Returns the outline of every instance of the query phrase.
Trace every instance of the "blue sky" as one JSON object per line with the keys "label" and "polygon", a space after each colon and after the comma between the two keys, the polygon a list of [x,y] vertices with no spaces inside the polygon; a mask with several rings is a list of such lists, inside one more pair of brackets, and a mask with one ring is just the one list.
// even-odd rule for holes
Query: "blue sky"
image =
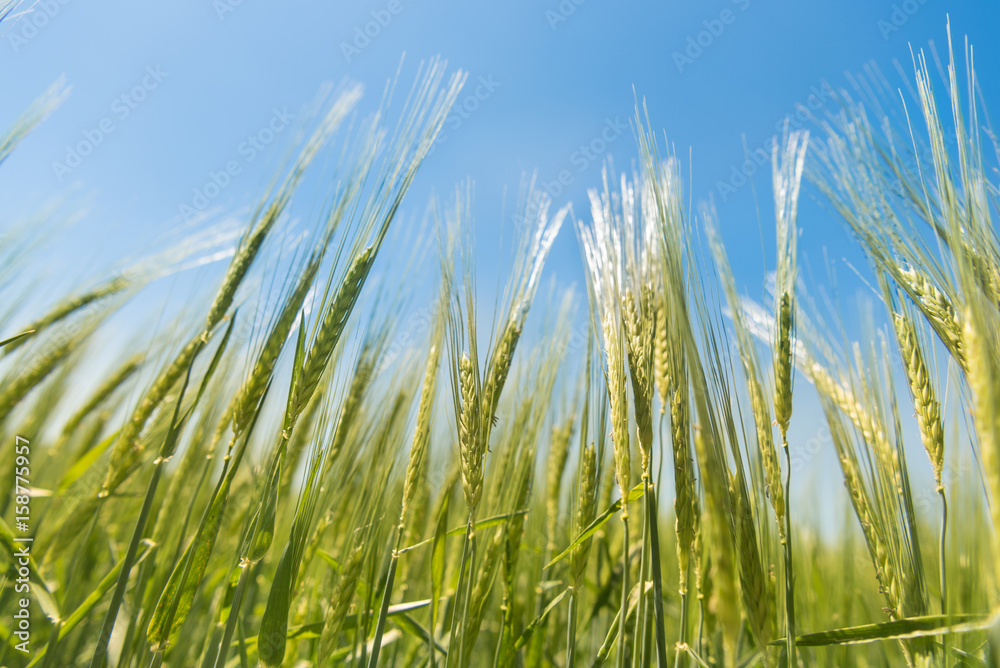
{"label": "blue sky", "polygon": [[[36,17],[27,17],[0,38],[0,125],[6,126],[61,73],[73,88],[71,98],[23,143],[3,168],[0,199],[4,227],[70,190],[88,209],[72,251],[109,262],[176,225],[180,206],[234,157],[244,139],[270,123],[275,109],[297,114],[324,81],[357,80],[366,86],[368,104],[376,103],[385,80],[395,74],[402,52],[407,54],[406,84],[418,60],[440,54],[469,72],[469,83],[445,129],[447,138],[425,164],[406,203],[410,212],[421,213],[431,192],[448,195],[458,181],[470,176],[476,184],[479,243],[499,238],[505,188],[508,213],[522,175],[536,169],[543,183],[554,183],[562,170],[570,170],[572,181],[555,199],[574,201],[578,214],[586,214],[586,189],[597,184],[603,159],[609,155],[623,168],[637,153],[628,123],[636,94],[647,100],[654,128],[662,129],[684,159],[687,180],[696,201],[714,192],[737,276],[758,291],[765,266],[751,188],[743,187],[722,201],[719,186],[742,161],[744,135],[750,149],[764,144],[781,120],[827,81],[837,89],[872,62],[893,79],[895,58],[910,73],[910,47],[925,48],[932,39],[943,54],[947,12],[957,39],[967,34],[974,45],[987,99],[1000,95],[993,85],[1000,62],[1000,46],[992,38],[1000,25],[1000,9],[995,3],[891,2],[770,2],[747,0],[677,3],[581,1],[479,3],[400,1],[390,8],[388,0],[346,3],[285,2],[275,6],[249,0],[190,0],[157,5],[109,0],[52,0],[34,5]],[[232,211],[253,202],[287,151],[289,135],[276,139],[211,203]],[[804,201],[802,252],[813,255],[824,245],[849,253],[841,227]],[[109,118],[115,128],[79,167],[59,176],[52,163],[64,161],[67,148]],[[579,282],[582,277],[575,237],[569,232],[558,240],[550,266],[562,281]],[[144,82],[155,85],[123,120],[121,96]],[[766,168],[756,182],[765,222],[769,216],[770,186]],[[379,17],[387,24],[366,42],[356,36]],[[764,224],[765,248],[772,247]]]}
{"label": "blue sky", "polygon": [[[699,3],[580,0],[477,3],[410,0],[263,3],[252,0],[182,0],[166,3],[138,3],[121,0],[43,0],[0,38],[0,126],[6,127],[61,74],[72,87],[72,96],[25,141],[0,169],[0,229],[13,225],[61,196],[87,213],[60,236],[33,268],[58,280],[73,281],[98,273],[119,257],[145,249],[179,223],[179,209],[229,161],[240,158],[242,142],[287,113],[297,116],[323,83],[349,78],[366,85],[366,108],[372,108],[406,52],[403,83],[408,86],[418,61],[439,54],[469,73],[469,82],[445,128],[447,136],[425,163],[406,200],[404,222],[418,220],[433,192],[446,196],[467,176],[475,181],[480,282],[489,283],[496,273],[495,243],[512,228],[509,216],[522,175],[536,170],[544,185],[570,173],[555,202],[573,201],[577,214],[587,216],[586,188],[597,185],[605,156],[624,168],[637,156],[629,120],[637,95],[646,100],[654,128],[663,130],[685,163],[685,179],[696,202],[714,194],[736,278],[752,296],[760,295],[774,248],[769,168],[762,169],[754,181],[764,229],[758,226],[754,190],[746,185],[724,195],[719,187],[743,161],[743,141],[751,149],[765,145],[782,120],[828,83],[838,89],[874,65],[899,86],[895,60],[911,75],[911,49],[929,48],[931,39],[945,59],[947,14],[957,43],[967,35],[974,47],[986,103],[1000,101],[1000,5],[983,0],[949,4],[940,0],[768,2],[761,0],[713,0]],[[822,254],[863,262],[841,226],[806,187],[800,211],[801,253],[822,276]],[[289,149],[290,133],[277,132],[275,141],[254,156],[211,203],[227,212],[253,204]],[[575,235],[567,228],[557,241],[547,270],[562,285],[584,284]],[[52,164],[66,160],[66,148],[102,126],[113,128],[76,169],[60,175]],[[121,100],[139,85],[143,100]],[[306,200],[301,213],[318,210]]]}

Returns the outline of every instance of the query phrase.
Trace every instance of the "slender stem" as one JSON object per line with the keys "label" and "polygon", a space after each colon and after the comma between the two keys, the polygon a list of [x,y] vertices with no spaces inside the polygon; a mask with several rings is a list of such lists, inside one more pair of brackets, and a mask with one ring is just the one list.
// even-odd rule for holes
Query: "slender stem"
{"label": "slender stem", "polygon": [[[939,487],[939,494],[941,498],[942,506],[942,516],[939,543],[940,594],[941,615],[948,615],[947,594],[946,563],[946,538],[948,511],[945,491],[943,487]],[[948,652],[948,634],[942,635],[942,640],[944,655],[947,656]]]}
{"label": "slender stem", "polygon": [[229,650],[239,617],[239,612],[247,583],[250,579],[250,572],[255,566],[251,563],[245,563],[241,565],[241,570],[231,604],[226,627],[219,649],[215,663],[216,668],[223,668],[228,660]]}
{"label": "slender stem", "polygon": [[[645,645],[647,602],[647,598],[645,590],[646,576],[646,570],[648,566],[647,553],[649,522],[648,513],[642,513],[642,540],[640,558],[640,571],[638,585],[639,597],[637,607],[636,623],[633,640],[634,645],[632,659],[632,666],[646,666],[642,661],[643,649]],[[644,494],[648,492],[649,484],[647,475],[643,473]]]}
{"label": "slender stem", "polygon": [[697,642],[698,650],[698,655],[701,657],[704,653],[703,636],[705,617],[705,602],[704,597],[699,597],[699,611],[698,634]]}
{"label": "slender stem", "polygon": [[627,613],[629,589],[628,584],[629,558],[629,525],[627,511],[627,492],[622,506],[623,508],[622,520],[623,528],[623,556],[622,587],[620,613],[620,620],[618,632],[617,663],[618,668],[625,668],[625,622],[627,618]]}
{"label": "slender stem", "polygon": [[[470,562],[469,555],[472,548],[472,544],[474,521],[471,512],[468,518],[465,536],[463,544],[463,550],[458,582],[455,593],[455,602],[452,608],[451,630],[449,637],[448,652],[446,656],[446,666],[452,665],[453,647],[456,635],[460,633],[458,622],[460,611],[459,601],[468,588],[465,579],[467,562]],[[459,645],[459,662],[461,662],[461,639]],[[466,603],[468,599],[467,592],[465,598]],[[460,613],[464,616],[464,610]],[[462,590],[464,585],[466,589]]]}
{"label": "slender stem", "polygon": [[[682,649],[687,644],[687,633],[688,617],[689,595],[688,588],[686,587],[681,593],[681,603],[679,625],[679,641],[675,657],[675,664],[676,668],[684,668],[687,664],[687,652]],[[690,564],[689,564],[685,575],[689,576],[690,572]],[[685,577],[686,582],[688,577]]]}
{"label": "slender stem", "polygon": [[[658,506],[655,486],[650,484],[645,493],[650,529],[650,554],[651,578],[653,585],[652,597],[656,635],[657,660],[659,668],[667,668],[667,650],[663,606],[662,581],[660,567],[660,556],[658,534]],[[682,614],[686,614],[686,608],[682,607]]]}
{"label": "slender stem", "polygon": [[397,529],[396,545],[392,552],[384,589],[372,647],[372,651],[368,664],[369,668],[376,668],[380,652],[380,647],[392,592],[398,559],[398,551],[401,547],[401,541],[405,528],[401,521]]}
{"label": "slender stem", "polygon": [[501,623],[499,631],[499,635],[494,655],[493,666],[495,668],[500,665],[500,659],[502,652],[507,625],[510,621],[510,616],[508,613],[508,607],[510,604],[510,592],[505,589],[504,596],[501,606]]}
{"label": "slender stem", "polygon": [[575,662],[576,646],[576,635],[577,617],[578,613],[577,608],[577,593],[575,587],[571,587],[569,594],[567,632],[566,667],[572,668]]}
{"label": "slender stem", "polygon": [[132,565],[138,552],[138,548],[152,505],[162,470],[164,460],[158,458],[152,476],[147,486],[147,491],[141,511],[136,523],[116,584],[109,608],[106,614],[94,653],[90,663],[90,668],[101,668],[106,660],[108,645],[126,589]]}
{"label": "slender stem", "polygon": [[459,611],[459,602],[465,577],[466,565],[469,548],[471,528],[471,515],[465,533],[463,544],[462,559],[460,563],[460,571],[453,602],[451,606],[452,612],[449,637],[448,650],[446,657],[446,666],[450,666],[452,662],[452,646],[456,636]]}
{"label": "slender stem", "polygon": [[782,439],[786,462],[785,497],[785,527],[784,550],[785,572],[785,599],[787,630],[786,644],[788,665],[794,668],[796,665],[794,597],[793,570],[792,545],[790,510],[791,505],[790,498],[790,489],[791,469],[790,452],[786,436],[783,431]]}
{"label": "slender stem", "polygon": [[462,620],[459,638],[459,666],[465,665],[465,650],[464,652],[466,634],[465,623],[468,618],[468,615],[473,587],[472,576],[473,569],[475,562],[476,546],[474,525],[470,517],[470,525],[471,529],[469,551],[469,580],[466,584],[462,614]]}
{"label": "slender stem", "polygon": [[939,544],[940,590],[940,595],[941,615],[948,615],[947,604],[946,554],[946,537],[948,517],[948,510],[945,491],[942,487],[939,492],[941,498],[942,508],[942,514]]}

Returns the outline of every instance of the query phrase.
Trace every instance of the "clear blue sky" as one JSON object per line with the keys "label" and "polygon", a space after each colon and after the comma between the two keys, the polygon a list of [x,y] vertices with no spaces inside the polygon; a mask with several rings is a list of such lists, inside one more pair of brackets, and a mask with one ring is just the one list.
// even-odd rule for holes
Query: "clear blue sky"
{"label": "clear blue sky", "polygon": [[[438,54],[470,73],[459,102],[467,110],[446,122],[447,138],[427,160],[406,201],[407,221],[419,218],[432,192],[447,195],[466,176],[474,179],[482,283],[495,275],[493,245],[500,235],[505,192],[508,214],[522,175],[535,170],[545,182],[570,169],[573,182],[555,199],[574,202],[577,213],[587,215],[585,189],[598,184],[601,160],[608,154],[623,168],[637,155],[630,128],[620,126],[633,114],[634,92],[647,100],[654,128],[664,130],[685,162],[685,177],[696,201],[715,193],[724,236],[737,277],[751,295],[760,295],[766,267],[751,188],[743,187],[722,201],[718,186],[742,160],[744,135],[750,149],[763,145],[779,123],[826,81],[837,89],[874,64],[898,86],[894,58],[911,74],[910,49],[928,48],[931,39],[945,58],[947,13],[957,42],[967,35],[975,48],[979,75],[987,102],[1000,109],[1000,5],[994,2],[832,0],[814,1],[712,0],[708,2],[612,2],[608,0],[511,0],[493,3],[368,0],[361,2],[210,0],[141,3],[119,0],[44,0],[0,38],[0,127],[6,127],[62,73],[73,88],[71,98],[27,139],[0,169],[0,228],[6,228],[62,195],[86,206],[86,215],[40,260],[53,276],[86,276],[81,264],[100,267],[147,245],[177,223],[180,205],[239,153],[241,141],[270,123],[276,109],[296,113],[313,98],[321,82],[350,78],[365,84],[369,109],[406,52],[405,84],[409,84],[417,61]],[[858,256],[839,223],[820,208],[807,188],[800,213],[801,252],[818,264],[824,246],[833,258]],[[288,148],[287,136],[279,138],[243,169],[212,203],[233,211],[254,202]],[[556,243],[548,269],[561,284],[583,286],[577,239],[568,228]],[[52,165],[106,118],[115,126],[96,150],[60,180]],[[764,247],[772,254],[769,168],[755,180],[764,222]],[[120,96],[143,84],[146,97],[124,113]],[[375,37],[358,38],[367,28]]]}
{"label": "clear blue sky", "polygon": [[[5,226],[71,189],[90,213],[77,227],[87,232],[73,250],[90,258],[88,243],[111,246],[94,256],[110,260],[163,233],[209,175],[237,156],[242,139],[267,125],[275,108],[297,112],[314,97],[320,83],[349,77],[364,84],[371,105],[406,51],[408,83],[417,60],[440,54],[471,74],[461,100],[472,110],[446,124],[447,139],[426,162],[408,200],[408,211],[421,213],[431,191],[446,194],[465,176],[475,180],[480,244],[497,236],[504,187],[515,193],[522,174],[535,170],[548,182],[570,169],[574,183],[556,199],[572,199],[578,213],[586,213],[585,189],[597,184],[604,153],[579,150],[602,136],[614,137],[604,151],[625,167],[636,155],[631,130],[611,127],[631,117],[635,92],[647,99],[654,127],[663,129],[694,172],[686,174],[696,201],[715,191],[723,229],[738,276],[758,290],[764,266],[750,187],[721,202],[717,186],[742,159],[742,136],[751,148],[761,146],[781,120],[825,81],[839,88],[871,61],[893,79],[895,58],[910,72],[910,47],[925,48],[932,39],[943,54],[947,12],[957,39],[967,34],[977,50],[979,72],[988,100],[998,98],[1000,5],[986,2],[948,3],[932,0],[901,2],[764,2],[760,0],[716,0],[696,3],[610,2],[604,0],[483,3],[400,1],[393,16],[389,1],[260,3],[253,0],[189,0],[155,4],[108,0],[48,0],[34,5],[36,17],[26,17],[0,38],[0,127],[5,127],[61,73],[73,88],[71,98],[24,142],[3,167],[0,190],[0,225]],[[212,202],[232,210],[252,202],[288,148],[281,135]],[[812,255],[825,243],[840,251],[845,238],[838,225],[805,203],[802,250]],[[60,181],[52,165],[106,117],[116,126],[93,153]],[[566,282],[581,281],[575,236],[568,232],[558,240],[550,266]],[[122,121],[119,97],[144,81],[156,85]],[[374,15],[392,17],[363,48],[343,54]],[[699,33],[713,27],[719,32],[692,62],[676,63]],[[766,222],[770,199],[768,169],[757,182]],[[162,72],[161,81],[147,77],[147,67]]]}

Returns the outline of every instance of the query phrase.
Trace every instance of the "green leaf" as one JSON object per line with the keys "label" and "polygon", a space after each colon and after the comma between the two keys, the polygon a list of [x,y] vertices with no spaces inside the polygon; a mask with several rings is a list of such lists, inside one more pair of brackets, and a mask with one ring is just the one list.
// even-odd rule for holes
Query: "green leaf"
{"label": "green leaf", "polygon": [[258,655],[262,666],[280,666],[284,659],[288,628],[288,617],[295,577],[294,551],[289,543],[282,553],[273,580],[261,622],[258,638]]}
{"label": "green leaf", "polygon": [[[501,525],[508,520],[520,515],[528,514],[526,510],[511,512],[480,520],[474,523],[474,527],[477,532],[481,530],[490,528]],[[431,543],[436,538],[429,538],[399,550],[399,554],[405,553]],[[459,526],[447,531],[444,535],[448,537],[463,536],[467,529],[467,524],[463,524]]]}
{"label": "green leaf", "polygon": [[446,525],[450,503],[452,487],[448,487],[445,491],[441,506],[438,515],[433,542],[431,562],[432,590],[431,621],[431,629],[435,628],[439,610],[445,572],[445,547]]}
{"label": "green leaf", "polygon": [[430,632],[407,613],[400,613],[394,617],[394,623],[403,631],[421,640],[423,644],[430,644],[433,642],[434,649],[442,654],[447,654],[447,649],[435,641],[433,641]]}
{"label": "green leaf", "polygon": [[35,330],[29,330],[1,341],[0,342],[0,348],[2,348],[9,344],[10,344],[23,338],[29,336],[35,332]]}
{"label": "green leaf", "polygon": [[[959,614],[955,615],[934,615],[909,618],[887,622],[869,624],[803,635],[796,638],[796,644],[807,647],[858,644],[890,639],[901,639],[925,637],[950,633],[966,633],[988,629],[994,620],[983,614]],[[776,639],[769,644],[780,645],[784,643],[784,639]]]}
{"label": "green leaf", "polygon": [[155,609],[147,631],[147,640],[156,648],[164,649],[173,626],[182,623],[191,606],[193,599],[203,577],[222,522],[230,486],[230,479],[227,475],[192,543],[188,545],[171,575]]}
{"label": "green leaf", "polygon": [[537,627],[543,624],[548,615],[561,601],[570,590],[567,588],[551,600],[539,616],[528,625],[517,640],[515,644],[515,650],[520,650],[530,639]]}
{"label": "green leaf", "polygon": [[[598,517],[561,553],[550,561],[543,569],[547,569],[568,556],[574,548],[592,536],[616,513],[621,509],[621,499],[619,499]],[[644,495],[643,484],[639,483],[628,493],[628,502],[631,503],[636,501]]]}
{"label": "green leaf", "polygon": [[[310,623],[288,627],[286,635],[287,640],[298,639],[318,639],[324,626],[324,621]],[[391,618],[424,608],[432,604],[430,599],[402,603],[388,607],[387,617]],[[344,626],[352,626],[357,624],[359,615],[355,612],[344,616]],[[246,639],[247,647],[256,646],[259,637],[254,636]],[[234,639],[230,646],[234,645],[240,641]]]}

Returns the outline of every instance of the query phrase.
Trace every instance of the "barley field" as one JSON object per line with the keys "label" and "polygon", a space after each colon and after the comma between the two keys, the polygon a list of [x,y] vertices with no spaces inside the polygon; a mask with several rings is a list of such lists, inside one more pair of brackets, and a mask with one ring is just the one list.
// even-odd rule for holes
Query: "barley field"
{"label": "barley field", "polygon": [[[955,38],[943,76],[918,51],[909,77],[920,106],[838,92],[836,103],[798,130],[785,125],[768,157],[774,238],[765,300],[752,299],[734,277],[715,203],[690,196],[684,158],[638,99],[629,129],[640,159],[621,170],[608,158],[590,185],[588,211],[555,201],[529,176],[520,187],[500,286],[477,282],[477,265],[489,249],[475,247],[473,184],[445,185],[421,225],[402,218],[408,190],[469,77],[443,60],[428,60],[370,115],[358,115],[361,87],[347,83],[323,96],[235,237],[206,218],[182,241],[72,290],[35,318],[21,316],[36,284],[22,278],[37,257],[42,225],[11,226],[0,238],[0,544],[0,665],[9,667],[490,666],[839,666],[1000,666],[1000,271],[998,147],[980,98],[970,49]],[[800,265],[798,202],[808,188],[832,210],[867,261],[870,303],[851,312],[832,296],[827,278]],[[812,520],[826,496],[794,493],[797,406],[803,393],[816,393],[835,456],[840,526],[819,530]],[[229,247],[221,280],[185,296],[183,313],[167,322],[117,319],[117,314],[184,266],[201,263],[220,244]],[[586,274],[585,291],[552,290],[544,269],[557,235],[576,236]],[[67,96],[59,80],[0,138],[0,165]],[[419,335],[398,314],[414,312],[415,290],[383,271],[386,262],[410,267],[434,285],[434,298],[418,302]],[[332,184],[324,200],[291,211],[298,187],[318,171]]]}

